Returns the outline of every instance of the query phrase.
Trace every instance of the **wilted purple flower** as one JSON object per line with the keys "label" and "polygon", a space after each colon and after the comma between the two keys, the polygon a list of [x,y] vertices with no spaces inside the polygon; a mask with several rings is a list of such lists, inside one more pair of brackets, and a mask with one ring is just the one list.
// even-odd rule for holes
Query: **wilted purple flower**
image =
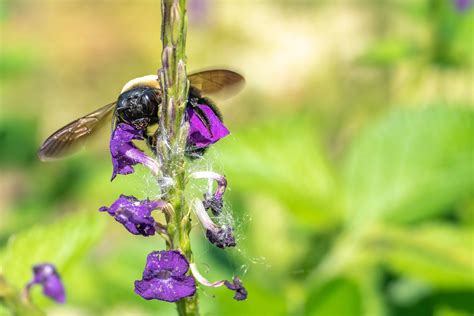
{"label": "wilted purple flower", "polygon": [[150,168],[154,174],[158,174],[159,170],[159,166],[156,161],[147,156],[144,152],[139,149],[133,144],[132,140],[144,140],[143,130],[136,130],[133,126],[123,123],[119,123],[112,134],[110,142],[110,150],[112,157],[113,168],[112,181],[116,176],[118,174],[126,175],[134,172],[133,166],[140,163]]}
{"label": "wilted purple flower", "polygon": [[191,263],[190,266],[191,271],[196,280],[203,285],[210,287],[214,287],[215,288],[224,285],[229,289],[235,291],[234,299],[239,301],[247,299],[247,292],[243,285],[241,281],[238,277],[233,277],[232,283],[226,280],[222,280],[214,282],[211,282],[201,275],[195,263]]}
{"label": "wilted purple flower", "polygon": [[131,233],[135,235],[151,236],[155,234],[156,228],[156,223],[151,214],[153,210],[164,208],[167,203],[161,200],[139,200],[132,196],[121,195],[109,208],[105,207],[101,207],[99,211],[103,212],[107,211],[111,215]]}
{"label": "wilted purple flower", "polygon": [[188,147],[199,149],[205,148],[212,144],[213,144],[230,133],[228,129],[224,125],[218,116],[210,106],[203,104],[196,105],[197,109],[191,106],[187,107],[187,115],[190,125],[188,139]]}
{"label": "wilted purple flower", "polygon": [[467,10],[472,4],[472,0],[454,0],[457,10],[462,11],[460,12]]}
{"label": "wilted purple flower", "polygon": [[224,226],[219,228],[213,229],[207,229],[206,232],[206,236],[209,241],[210,242],[220,248],[231,247],[235,247],[236,245],[235,239],[233,233],[233,229],[228,226]]}
{"label": "wilted purple flower", "polygon": [[226,280],[224,284],[229,289],[235,291],[234,299],[239,301],[241,300],[245,300],[247,297],[247,292],[241,281],[238,277],[233,277],[233,281],[231,284],[230,282]]}
{"label": "wilted purple flower", "polygon": [[227,187],[227,181],[225,177],[221,175],[211,171],[203,171],[199,172],[194,172],[189,176],[196,179],[212,179],[216,181],[218,186],[216,190],[213,195],[210,194],[205,192],[203,204],[205,209],[210,209],[215,216],[217,216],[221,213],[223,206],[223,196]]}
{"label": "wilted purple flower", "polygon": [[203,203],[199,200],[195,199],[193,203],[193,208],[197,217],[203,226],[206,230],[206,236],[209,241],[210,242],[220,248],[231,247],[237,246],[233,235],[233,231],[232,227],[224,225],[220,227],[215,224],[209,216],[204,207]]}
{"label": "wilted purple flower", "polygon": [[173,250],[169,251],[154,251],[148,255],[146,265],[143,273],[142,280],[135,281],[135,292],[146,300],[155,299],[171,302],[175,302],[185,297],[191,296],[195,294],[196,288],[195,279],[191,276],[185,276],[189,268],[189,264],[186,258],[178,251]]}
{"label": "wilted purple flower", "polygon": [[58,303],[65,303],[65,290],[60,277],[54,265],[49,263],[44,263],[33,266],[33,278],[26,286],[26,290],[28,294],[33,285],[37,284],[42,286],[43,290],[43,294],[49,297]]}

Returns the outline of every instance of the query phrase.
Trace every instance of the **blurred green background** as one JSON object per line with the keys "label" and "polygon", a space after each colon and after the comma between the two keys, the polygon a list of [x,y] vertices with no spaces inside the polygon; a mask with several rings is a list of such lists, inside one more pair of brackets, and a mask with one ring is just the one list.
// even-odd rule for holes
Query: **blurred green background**
{"label": "blurred green background", "polygon": [[[193,248],[197,264],[210,281],[240,275],[250,294],[247,302],[232,301],[232,293],[224,289],[199,289],[202,315],[418,315],[452,316],[474,314],[474,129],[473,94],[474,80],[473,7],[462,10],[452,0],[346,0],[322,1],[188,0],[190,19],[187,44],[188,70],[224,66],[243,73],[248,83],[241,95],[219,104],[232,135],[212,148],[202,164],[226,175],[230,186],[226,202],[236,221],[238,248],[224,251],[208,244],[199,225],[193,231]],[[125,1],[59,0],[0,0],[0,271],[4,279],[0,284],[0,314],[10,315],[1,303],[7,286],[20,290],[31,276],[31,264],[50,260],[57,265],[66,285],[68,300],[65,306],[56,306],[35,289],[33,300],[50,315],[174,315],[175,305],[157,301],[146,301],[133,293],[133,281],[140,278],[148,252],[165,247],[159,239],[134,236],[97,209],[114,201],[120,193],[153,196],[157,187],[140,166],[135,174],[109,181],[112,169],[108,148],[108,128],[81,153],[68,160],[40,164],[35,153],[43,139],[64,124],[117,98],[123,84],[132,78],[155,72],[160,63],[160,0]]]}

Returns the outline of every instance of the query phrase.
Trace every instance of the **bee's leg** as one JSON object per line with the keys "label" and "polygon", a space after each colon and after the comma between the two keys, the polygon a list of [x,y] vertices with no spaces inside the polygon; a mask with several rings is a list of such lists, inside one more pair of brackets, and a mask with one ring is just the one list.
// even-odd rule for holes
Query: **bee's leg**
{"label": "bee's leg", "polygon": [[194,160],[202,158],[205,153],[206,152],[208,147],[201,148],[191,147],[187,147],[185,153],[186,157],[191,158],[189,159]]}
{"label": "bee's leg", "polygon": [[150,150],[156,155],[157,155],[157,150],[156,146],[157,144],[157,139],[156,134],[152,134],[154,135],[147,135],[145,139],[147,145]]}

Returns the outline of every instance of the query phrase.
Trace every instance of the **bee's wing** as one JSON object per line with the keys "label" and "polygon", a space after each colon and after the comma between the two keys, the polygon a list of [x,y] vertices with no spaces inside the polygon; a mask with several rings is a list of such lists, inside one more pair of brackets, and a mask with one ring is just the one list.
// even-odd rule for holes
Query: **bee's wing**
{"label": "bee's wing", "polygon": [[73,121],[60,129],[47,138],[38,151],[38,156],[41,161],[47,161],[61,158],[71,153],[90,135],[96,131],[103,121],[113,112],[116,102],[113,102],[102,107],[80,118]]}
{"label": "bee's wing", "polygon": [[222,98],[229,97],[234,95],[241,91],[245,83],[245,80],[243,76],[233,71],[222,69],[216,69],[214,70],[209,70],[193,73],[188,76],[191,86],[199,90],[204,95],[215,95]]}

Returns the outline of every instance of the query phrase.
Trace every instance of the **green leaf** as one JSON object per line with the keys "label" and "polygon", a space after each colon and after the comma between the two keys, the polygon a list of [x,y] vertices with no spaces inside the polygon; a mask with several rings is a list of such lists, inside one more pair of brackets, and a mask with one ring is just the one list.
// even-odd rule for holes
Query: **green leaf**
{"label": "green leaf", "polygon": [[49,262],[55,265],[61,274],[71,265],[87,252],[90,247],[98,240],[104,225],[103,219],[95,212],[89,213],[82,213],[70,215],[48,225],[38,226],[14,236],[10,239],[1,261],[1,265],[4,275],[8,282],[20,290],[32,278],[32,266],[39,263]]}
{"label": "green leaf", "polygon": [[339,315],[343,316],[362,315],[362,297],[356,284],[349,279],[339,278],[331,281],[322,286],[315,289],[309,292],[305,309],[305,315],[330,316]]}
{"label": "green leaf", "polygon": [[369,246],[364,248],[368,253],[379,258],[395,272],[409,278],[427,283],[436,288],[474,288],[474,267],[472,261],[472,237],[474,233],[473,229],[467,229],[445,224],[426,224],[415,228],[404,229],[391,227],[387,225],[374,230],[370,238]]}
{"label": "green leaf", "polygon": [[242,130],[233,132],[233,136],[223,141],[225,148],[218,156],[220,161],[224,163],[223,169],[228,178],[230,188],[235,188],[245,193],[252,194],[266,193],[282,202],[300,222],[314,227],[332,222],[338,217],[335,203],[339,200],[333,197],[336,184],[331,167],[323,153],[323,147],[319,141],[314,127],[316,123],[307,118],[296,117],[276,120]]}
{"label": "green leaf", "polygon": [[353,144],[343,170],[346,193],[346,209],[349,215],[348,220],[353,224],[362,224],[371,220],[382,219],[392,222],[411,222],[439,214],[470,193],[474,184],[474,166],[473,162],[474,136],[474,111],[435,107],[423,110],[397,111],[377,122],[362,134]]}

